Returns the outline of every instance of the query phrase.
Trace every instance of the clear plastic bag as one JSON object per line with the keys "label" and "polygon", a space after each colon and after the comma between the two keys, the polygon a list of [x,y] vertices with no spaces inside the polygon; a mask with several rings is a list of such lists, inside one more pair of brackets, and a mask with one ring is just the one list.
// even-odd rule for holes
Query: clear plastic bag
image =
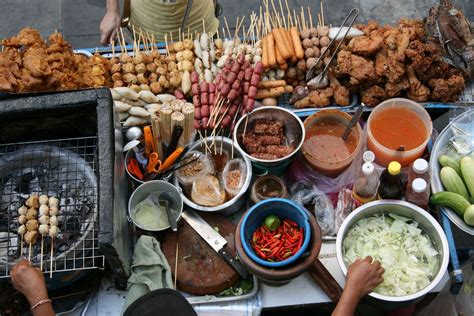
{"label": "clear plastic bag", "polygon": [[341,190],[338,196],[338,202],[337,206],[335,210],[335,233],[337,233],[342,223],[349,214],[353,209],[353,206],[352,191],[346,188]]}
{"label": "clear plastic bag", "polygon": [[317,220],[323,235],[328,236],[334,235],[335,231],[335,222],[334,209],[331,201],[327,195],[310,182],[299,182],[292,185],[290,191],[292,200],[304,206],[308,209],[313,209]]}
{"label": "clear plastic bag", "polygon": [[195,180],[203,177],[209,175],[215,175],[215,166],[213,161],[210,155],[203,154],[197,151],[191,151],[182,159],[185,159],[193,154],[197,152],[200,153],[199,157],[197,161],[182,168],[177,171],[176,174],[178,180],[181,186],[184,191],[188,197],[191,192],[192,187]]}
{"label": "clear plastic bag", "polygon": [[226,195],[223,186],[220,182],[219,179],[214,176],[210,175],[206,175],[195,180],[192,185],[191,195],[191,199],[196,203],[203,206],[209,206],[211,207],[220,205],[224,203],[226,199]]}
{"label": "clear plastic bag", "polygon": [[224,168],[222,175],[222,180],[228,199],[231,199],[238,194],[241,190],[243,186],[246,179],[246,166],[244,161],[240,158],[234,158],[236,159],[229,160]]}

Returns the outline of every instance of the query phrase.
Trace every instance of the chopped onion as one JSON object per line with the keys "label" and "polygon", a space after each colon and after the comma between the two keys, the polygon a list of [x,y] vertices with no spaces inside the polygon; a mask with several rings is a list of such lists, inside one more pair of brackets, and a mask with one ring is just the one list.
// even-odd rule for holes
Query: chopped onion
{"label": "chopped onion", "polygon": [[381,214],[361,219],[349,229],[343,243],[344,260],[347,266],[359,258],[372,257],[380,262],[385,271],[383,276],[384,280],[379,286],[375,288],[373,292],[389,296],[402,296],[415,293],[428,286],[439,270],[440,256],[428,235],[419,228],[417,223],[408,218],[392,214]]}

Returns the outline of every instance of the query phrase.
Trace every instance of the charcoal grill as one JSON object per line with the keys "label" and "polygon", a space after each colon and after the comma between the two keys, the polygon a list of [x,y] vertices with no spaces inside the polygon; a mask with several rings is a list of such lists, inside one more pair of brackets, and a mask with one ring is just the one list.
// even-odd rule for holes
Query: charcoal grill
{"label": "charcoal grill", "polygon": [[[122,134],[118,120],[114,120],[110,92],[106,89],[70,92],[3,96],[0,104],[0,279],[9,277],[11,268],[22,255],[20,251],[21,240],[17,234],[18,224],[17,210],[32,193],[45,194],[59,198],[60,204],[58,219],[61,232],[52,245],[54,257],[50,257],[51,241],[50,236],[44,237],[43,271],[49,273],[52,260],[52,275],[58,279],[71,279],[81,271],[104,268],[106,261],[110,267],[116,280],[116,287],[124,289],[128,275],[132,244],[128,221],[126,220],[127,180],[123,172],[123,159],[121,153]],[[32,249],[31,261],[36,265],[40,263],[41,241],[40,237]],[[28,257],[28,245],[23,246],[23,257]],[[71,284],[61,281],[62,285],[55,284],[55,288]]]}

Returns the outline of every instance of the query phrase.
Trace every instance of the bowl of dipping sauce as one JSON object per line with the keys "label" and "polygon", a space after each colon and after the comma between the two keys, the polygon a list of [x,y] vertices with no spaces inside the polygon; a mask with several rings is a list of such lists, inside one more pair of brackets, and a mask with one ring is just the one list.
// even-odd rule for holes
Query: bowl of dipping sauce
{"label": "bowl of dipping sauce", "polygon": [[393,98],[385,101],[376,106],[370,115],[367,123],[368,145],[368,149],[375,153],[375,160],[377,164],[386,167],[392,161],[397,161],[404,167],[408,166],[415,160],[423,155],[432,132],[432,122],[428,112],[424,109],[422,105],[408,99],[400,98]]}
{"label": "bowl of dipping sauce", "polygon": [[349,134],[348,139],[345,141],[341,138],[347,125],[350,121],[352,117],[348,114],[342,111],[334,109],[327,109],[315,113],[310,116],[304,121],[305,131],[305,140],[302,147],[303,154],[308,163],[316,170],[325,175],[333,178],[337,176],[350,166],[354,158],[361,149],[362,129],[359,123],[354,126]]}
{"label": "bowl of dipping sauce", "polygon": [[160,202],[162,193],[169,192],[169,209],[171,213],[171,217],[178,222],[181,216],[183,208],[183,202],[180,191],[177,187],[165,181],[159,180],[153,180],[144,183],[135,190],[130,197],[128,206],[129,216],[132,221],[137,227],[146,231],[151,231],[155,232],[164,230],[170,227],[165,207]]}

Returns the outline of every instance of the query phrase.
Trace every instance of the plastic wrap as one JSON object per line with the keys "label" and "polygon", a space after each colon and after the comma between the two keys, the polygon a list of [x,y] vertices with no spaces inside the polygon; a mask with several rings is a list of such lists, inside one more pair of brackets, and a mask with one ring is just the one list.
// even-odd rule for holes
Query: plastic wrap
{"label": "plastic wrap", "polygon": [[222,180],[228,199],[231,199],[238,194],[241,190],[245,181],[246,177],[246,166],[244,161],[240,158],[236,158],[228,161],[222,173]]}
{"label": "plastic wrap", "polygon": [[188,157],[197,152],[200,153],[199,159],[195,162],[178,170],[176,173],[177,178],[181,186],[185,193],[189,196],[193,185],[193,182],[198,179],[208,175],[215,175],[215,166],[213,161],[210,155],[205,155],[200,152],[196,151],[190,151],[183,160]]}
{"label": "plastic wrap", "polygon": [[316,187],[315,185],[309,182],[300,182],[292,185],[290,189],[292,200],[304,206],[308,209],[313,209],[317,220],[323,235],[335,235],[335,212],[331,201],[327,195]]}
{"label": "plastic wrap", "polygon": [[352,191],[346,188],[347,189],[342,189],[339,193],[338,198],[338,202],[337,206],[335,210],[335,231],[333,232],[337,233],[342,223],[352,210],[353,210],[354,206],[353,207]]}

